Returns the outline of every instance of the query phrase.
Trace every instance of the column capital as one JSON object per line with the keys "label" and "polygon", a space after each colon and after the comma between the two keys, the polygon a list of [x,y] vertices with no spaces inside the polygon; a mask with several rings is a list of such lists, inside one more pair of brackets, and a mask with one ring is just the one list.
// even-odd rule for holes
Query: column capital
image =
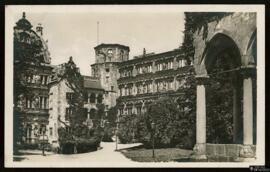
{"label": "column capital", "polygon": [[249,77],[254,78],[256,75],[256,66],[254,65],[249,65],[245,66],[241,66],[240,70],[240,74],[241,74],[243,78],[251,78]]}
{"label": "column capital", "polygon": [[196,80],[196,84],[199,85],[206,85],[207,84],[209,80],[209,76],[207,75],[197,75],[195,76]]}

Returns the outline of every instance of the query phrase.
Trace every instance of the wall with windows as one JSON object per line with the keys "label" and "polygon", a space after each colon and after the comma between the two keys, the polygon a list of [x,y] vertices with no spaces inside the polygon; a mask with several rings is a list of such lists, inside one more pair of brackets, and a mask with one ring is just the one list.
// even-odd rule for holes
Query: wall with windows
{"label": "wall with windows", "polygon": [[193,64],[190,59],[186,59],[181,53],[179,49],[159,54],[155,54],[123,62],[119,65],[119,69],[120,77],[118,81],[119,92],[118,93],[119,97],[117,101],[118,105],[118,112],[120,115],[133,114],[143,114],[147,109],[147,105],[154,101],[156,99],[161,96],[181,96],[181,89],[188,87],[186,80],[188,75],[193,75]]}

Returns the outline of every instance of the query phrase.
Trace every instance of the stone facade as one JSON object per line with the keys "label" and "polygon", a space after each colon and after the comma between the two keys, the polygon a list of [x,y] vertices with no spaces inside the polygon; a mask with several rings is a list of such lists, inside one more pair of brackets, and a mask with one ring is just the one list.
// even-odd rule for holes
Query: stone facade
{"label": "stone facade", "polygon": [[92,72],[92,76],[95,77],[99,78],[101,85],[105,90],[104,102],[106,107],[106,109],[110,108],[116,105],[116,101],[118,89],[117,80],[119,77],[118,67],[118,63],[122,62],[123,61],[127,61],[129,57],[129,47],[123,45],[117,44],[100,44],[94,48],[96,56],[95,57],[95,64],[91,64]]}
{"label": "stone facade", "polygon": [[[49,111],[48,113],[49,105],[48,107],[49,91],[48,82],[51,74],[52,68],[50,64],[50,56],[47,44],[42,37],[42,33],[43,27],[39,24],[36,31],[32,30],[32,26],[30,22],[25,18],[25,13],[23,13],[23,17],[17,22],[14,28],[14,82],[15,80],[14,89],[14,94],[15,100],[14,104],[16,104],[14,110],[14,119],[18,120],[20,123],[15,130],[16,131],[21,130],[21,137],[18,142],[29,144],[27,143],[38,143],[41,137],[45,131],[46,126],[48,123]],[[16,109],[22,109],[18,111]]]}
{"label": "stone facade", "polygon": [[176,99],[177,97],[181,96],[181,88],[190,86],[185,83],[187,77],[194,74],[192,62],[184,57],[181,49],[176,49],[174,50],[158,54],[151,53],[149,54],[144,53],[142,56],[138,56],[131,60],[125,61],[119,64],[119,71],[120,77],[117,81],[118,86],[119,90],[118,94],[119,98],[117,100],[119,115],[132,114],[141,114],[145,112],[147,106],[152,102],[158,98],[162,96],[168,96]]}
{"label": "stone facade", "polygon": [[[49,110],[49,123],[47,126],[47,130],[48,140],[51,145],[58,148],[58,129],[61,127],[65,127],[70,125],[69,120],[69,116],[72,115],[72,109],[69,104],[68,99],[71,98],[74,92],[69,86],[67,79],[61,77],[65,74],[65,69],[64,64],[60,64],[62,65],[55,66],[49,85],[50,85]],[[88,76],[83,76],[84,100],[85,115],[85,122],[89,127],[93,126],[92,118],[94,118],[94,114],[97,109],[97,104],[103,103],[103,98],[104,90],[105,89],[101,88],[100,81],[96,78]]]}

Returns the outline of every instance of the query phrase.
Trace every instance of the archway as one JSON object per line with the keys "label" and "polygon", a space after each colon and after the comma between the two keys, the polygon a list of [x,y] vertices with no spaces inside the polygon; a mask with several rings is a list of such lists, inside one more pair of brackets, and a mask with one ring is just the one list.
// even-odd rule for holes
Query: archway
{"label": "archway", "polygon": [[242,143],[242,129],[242,91],[241,76],[239,72],[241,65],[241,58],[240,54],[239,49],[233,40],[229,37],[223,34],[216,34],[210,41],[205,51],[204,62],[207,73],[209,77],[208,82],[206,89],[206,143],[223,144]]}
{"label": "archway", "polygon": [[[196,144],[194,148],[194,159],[205,159],[211,155],[218,156],[225,156],[225,158],[233,156],[237,157],[236,159],[254,158],[255,156],[254,133],[253,135],[254,125],[254,87],[256,89],[254,82],[256,65],[252,59],[256,59],[251,53],[243,55],[243,48],[241,52],[236,43],[229,37],[224,34],[218,33],[207,43],[201,58],[202,60],[195,65],[197,82],[197,95],[196,118]],[[211,140],[207,139],[207,117],[212,116],[214,120],[219,117],[228,116],[223,122],[233,121],[231,126],[232,130],[222,137],[227,137],[227,139]],[[213,134],[215,136],[226,133],[225,126],[223,126],[222,130]],[[209,141],[215,144],[208,144]],[[254,47],[252,44],[250,47]]]}

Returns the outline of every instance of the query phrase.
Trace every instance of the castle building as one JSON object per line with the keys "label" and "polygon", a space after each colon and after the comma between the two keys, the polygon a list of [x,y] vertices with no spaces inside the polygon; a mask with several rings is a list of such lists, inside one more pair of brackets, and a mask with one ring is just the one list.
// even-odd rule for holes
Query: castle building
{"label": "castle building", "polygon": [[118,107],[118,111],[119,115],[134,114],[141,114],[145,112],[148,105],[155,100],[160,97],[164,96],[168,96],[176,99],[177,97],[181,96],[181,88],[190,86],[186,82],[186,78],[191,75],[194,75],[193,66],[192,62],[188,59],[185,58],[180,48],[170,51],[157,54],[153,53],[146,54],[145,49],[143,55],[134,57],[134,59],[122,62],[118,64],[120,78],[117,81],[118,87],[119,89],[118,94],[119,98],[117,100]]}
{"label": "castle building", "polygon": [[47,42],[42,37],[43,28],[40,23],[37,27],[35,32],[33,29],[31,23],[26,19],[25,12],[22,17],[16,24],[14,28],[14,99],[14,138],[16,143],[36,143],[45,131],[46,125],[48,124],[49,110],[48,101],[49,89],[48,85],[49,77],[51,74],[52,68],[50,64],[50,54],[48,50]]}
{"label": "castle building", "polygon": [[128,46],[126,46],[118,44],[100,44],[94,48],[95,50],[95,64],[91,65],[92,72],[92,76],[97,78],[100,80],[101,86],[105,90],[104,103],[106,105],[106,109],[110,108],[116,105],[116,101],[118,94],[117,95],[118,91],[117,79],[119,78],[118,65],[119,63],[124,61],[128,61],[129,57],[129,52],[130,50]]}
{"label": "castle building", "polygon": [[[50,88],[49,99],[49,123],[47,127],[47,131],[48,139],[49,143],[54,147],[58,147],[58,137],[59,139],[58,132],[58,128],[70,126],[70,117],[73,113],[73,110],[69,103],[69,102],[74,96],[74,91],[69,85],[75,83],[69,83],[70,81],[65,77],[66,69],[66,65],[65,63],[54,67],[49,84]],[[96,78],[88,76],[83,76],[84,102],[84,113],[81,117],[85,118],[81,120],[90,128],[93,127],[93,120],[95,116],[97,109],[97,104],[101,104],[103,102],[103,98],[104,90],[101,86],[100,81]],[[74,64],[71,57],[68,64]],[[77,71],[79,69],[76,67]]]}

